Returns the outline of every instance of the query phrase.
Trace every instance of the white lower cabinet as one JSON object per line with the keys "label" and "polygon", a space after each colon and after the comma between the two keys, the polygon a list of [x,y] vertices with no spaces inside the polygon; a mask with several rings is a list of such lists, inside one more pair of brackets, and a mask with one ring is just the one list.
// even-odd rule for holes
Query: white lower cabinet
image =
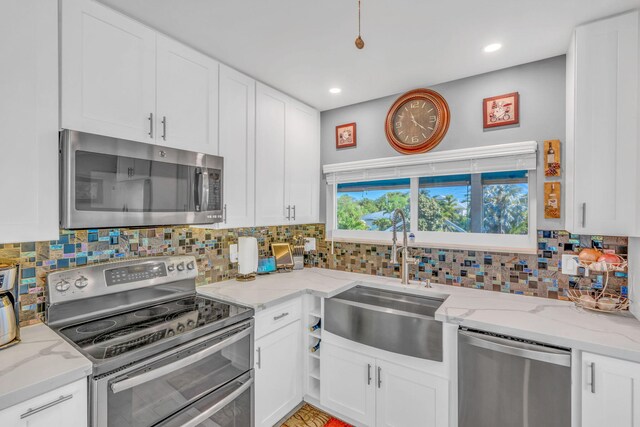
{"label": "white lower cabinet", "polygon": [[371,426],[375,425],[376,412],[375,408],[376,398],[376,359],[327,343],[322,343],[321,354],[321,403],[325,407],[365,425]]}
{"label": "white lower cabinet", "polygon": [[373,358],[323,341],[322,353],[321,388],[321,402],[323,406],[366,426],[389,426],[400,427],[405,426],[444,427],[448,425],[449,417],[448,380],[419,370],[380,359]]}
{"label": "white lower cabinet", "polygon": [[302,366],[301,353],[302,347],[301,338],[302,334],[300,318],[293,322],[256,340],[255,348],[255,427],[271,427],[299,404],[302,399]]}
{"label": "white lower cabinet", "polygon": [[446,426],[448,421],[448,381],[443,378],[385,361],[377,360],[378,389],[376,396],[376,427],[385,427],[414,426],[429,427]]}
{"label": "white lower cabinet", "polygon": [[640,427],[640,364],[609,357],[588,353],[583,353],[582,358],[581,411],[582,427],[597,427],[604,426],[627,427]]}
{"label": "white lower cabinet", "polygon": [[48,427],[56,425],[63,425],[67,427],[85,427],[89,424],[87,411],[88,401],[87,391],[88,385],[86,379],[82,379],[13,406],[0,412],[0,424],[4,427]]}

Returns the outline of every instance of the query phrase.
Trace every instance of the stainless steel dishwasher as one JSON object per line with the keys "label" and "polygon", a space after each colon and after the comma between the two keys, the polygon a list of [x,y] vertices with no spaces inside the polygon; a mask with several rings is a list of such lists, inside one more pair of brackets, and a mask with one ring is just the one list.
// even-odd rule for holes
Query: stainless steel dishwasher
{"label": "stainless steel dishwasher", "polygon": [[458,335],[458,401],[459,427],[571,427],[571,358],[569,350],[540,344],[509,337],[462,329]]}

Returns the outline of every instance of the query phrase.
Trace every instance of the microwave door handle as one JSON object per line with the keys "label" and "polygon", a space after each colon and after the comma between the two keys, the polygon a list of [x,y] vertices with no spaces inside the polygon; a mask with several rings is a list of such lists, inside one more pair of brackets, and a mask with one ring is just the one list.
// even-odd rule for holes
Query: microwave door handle
{"label": "microwave door handle", "polygon": [[110,385],[111,391],[115,394],[154,380],[183,368],[193,364],[239,341],[252,333],[252,329],[248,328],[214,345],[194,354],[183,358],[150,371],[147,371],[138,375],[115,382]]}
{"label": "microwave door handle", "polygon": [[227,396],[212,406],[191,419],[186,423],[180,427],[196,427],[232,402],[253,385],[254,379],[252,378],[245,383]]}
{"label": "microwave door handle", "polygon": [[208,210],[209,202],[209,177],[208,172],[205,171],[202,181],[201,188],[203,194],[202,201],[203,203],[201,209],[202,211],[206,211]]}
{"label": "microwave door handle", "polygon": [[194,208],[196,212],[201,211],[202,189],[202,169],[196,166],[194,177]]}

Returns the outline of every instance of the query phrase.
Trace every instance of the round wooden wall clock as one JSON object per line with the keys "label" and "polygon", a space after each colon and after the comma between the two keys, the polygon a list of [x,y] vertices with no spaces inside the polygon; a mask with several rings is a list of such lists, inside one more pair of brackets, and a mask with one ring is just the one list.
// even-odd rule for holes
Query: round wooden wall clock
{"label": "round wooden wall clock", "polygon": [[436,92],[428,89],[416,89],[406,93],[396,100],[389,110],[385,124],[385,132],[389,143],[396,150],[405,154],[415,154],[429,151],[438,145],[445,135],[449,127],[450,115],[448,105],[444,98]]}

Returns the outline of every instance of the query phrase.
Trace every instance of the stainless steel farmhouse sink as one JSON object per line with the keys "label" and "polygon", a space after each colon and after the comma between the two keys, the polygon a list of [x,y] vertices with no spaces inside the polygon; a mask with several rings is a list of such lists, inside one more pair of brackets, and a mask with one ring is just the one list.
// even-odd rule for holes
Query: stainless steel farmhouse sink
{"label": "stainless steel farmhouse sink", "polygon": [[434,319],[435,312],[444,300],[437,298],[412,295],[358,286],[325,300],[324,326],[325,330],[341,337],[367,345],[400,354],[437,361],[443,361],[442,323]]}

